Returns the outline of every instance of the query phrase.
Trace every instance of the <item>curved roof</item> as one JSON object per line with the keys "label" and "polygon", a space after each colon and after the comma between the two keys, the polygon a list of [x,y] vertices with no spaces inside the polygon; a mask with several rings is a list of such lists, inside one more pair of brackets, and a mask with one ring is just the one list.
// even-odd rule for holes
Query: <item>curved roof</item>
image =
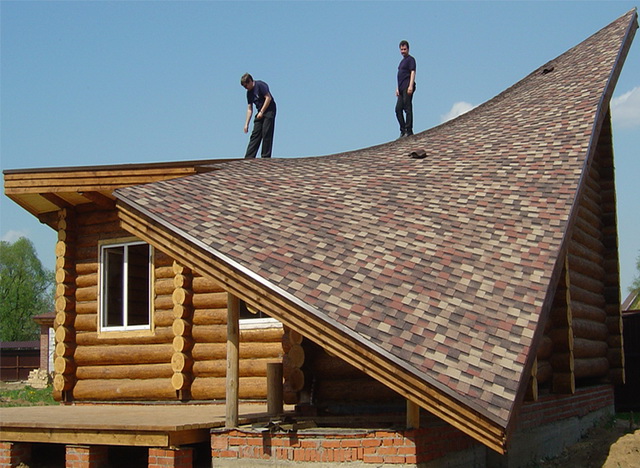
{"label": "curved roof", "polygon": [[550,305],[582,180],[608,112],[609,100],[638,23],[635,9],[484,104],[451,122],[407,138],[358,151],[313,158],[235,161],[218,167],[217,171],[115,191],[127,228],[193,266],[225,283],[230,290],[491,447],[501,451],[530,373],[536,334]]}

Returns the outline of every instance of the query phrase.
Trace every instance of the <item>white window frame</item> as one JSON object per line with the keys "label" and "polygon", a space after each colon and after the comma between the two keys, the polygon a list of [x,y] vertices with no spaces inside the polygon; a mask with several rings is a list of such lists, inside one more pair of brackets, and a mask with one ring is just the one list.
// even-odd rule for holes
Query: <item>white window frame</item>
{"label": "white window frame", "polygon": [[[153,257],[154,253],[153,246],[142,241],[136,241],[132,240],[109,243],[105,243],[99,246],[99,270],[100,286],[98,324],[100,333],[101,332],[140,330],[151,330],[152,324],[153,294]],[[147,323],[139,325],[128,325],[129,315],[127,307],[128,303],[128,265],[129,247],[137,245],[147,245],[149,249],[148,258],[148,289],[149,295],[148,300]],[[122,290],[123,294],[122,303],[122,325],[107,325],[107,316],[108,289],[106,283],[109,277],[107,274],[106,255],[106,250],[124,247],[124,252],[122,282]]]}

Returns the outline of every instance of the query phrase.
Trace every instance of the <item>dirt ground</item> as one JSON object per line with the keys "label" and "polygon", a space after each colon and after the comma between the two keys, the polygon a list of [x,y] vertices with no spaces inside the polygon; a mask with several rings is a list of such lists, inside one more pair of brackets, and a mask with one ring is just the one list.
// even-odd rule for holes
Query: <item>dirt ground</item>
{"label": "dirt ground", "polygon": [[640,430],[637,425],[631,429],[629,421],[622,420],[604,422],[591,429],[580,441],[564,450],[562,454],[552,459],[542,461],[531,466],[541,468],[640,468]]}

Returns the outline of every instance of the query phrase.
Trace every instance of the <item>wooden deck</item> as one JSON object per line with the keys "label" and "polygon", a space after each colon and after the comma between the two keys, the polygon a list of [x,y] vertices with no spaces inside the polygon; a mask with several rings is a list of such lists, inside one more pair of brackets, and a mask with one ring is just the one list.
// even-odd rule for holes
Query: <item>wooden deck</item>
{"label": "wooden deck", "polygon": [[[225,404],[150,404],[144,405],[122,404],[85,405],[0,408],[0,441],[11,442],[31,442],[61,444],[106,445],[158,447],[171,447],[208,441],[211,428],[225,427]],[[240,403],[240,424],[246,424],[268,418],[266,411],[266,404],[256,403]]]}

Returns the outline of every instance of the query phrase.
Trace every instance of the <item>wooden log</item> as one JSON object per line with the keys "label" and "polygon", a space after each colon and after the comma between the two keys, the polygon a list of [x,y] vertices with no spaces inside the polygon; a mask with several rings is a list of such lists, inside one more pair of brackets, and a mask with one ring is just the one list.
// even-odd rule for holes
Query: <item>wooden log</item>
{"label": "wooden log", "polygon": [[76,293],[76,301],[96,301],[98,296],[98,286],[91,286],[89,287],[81,288],[77,288]]}
{"label": "wooden log", "polygon": [[604,251],[604,247],[601,241],[585,232],[577,226],[574,226],[572,240],[597,253],[601,256],[603,251]]}
{"label": "wooden log", "polygon": [[192,284],[192,288],[194,293],[205,293],[224,292],[224,289],[218,283],[211,279],[200,276],[193,278]]}
{"label": "wooden log", "polygon": [[574,369],[574,360],[573,356],[571,352],[566,352],[564,353],[554,353],[549,360],[555,373],[572,373]]}
{"label": "wooden log", "polygon": [[71,298],[63,296],[59,296],[55,301],[55,309],[57,313],[64,312],[70,312],[74,311],[75,301]]}
{"label": "wooden log", "polygon": [[300,345],[296,344],[291,346],[291,348],[287,354],[287,358],[292,367],[299,368],[304,364],[305,358],[305,353],[303,347]]}
{"label": "wooden log", "polygon": [[602,307],[590,305],[582,302],[576,301],[572,301],[572,309],[573,317],[588,320],[599,323],[604,323],[607,317],[606,313]]}
{"label": "wooden log", "polygon": [[605,304],[605,300],[603,295],[589,291],[576,285],[571,285],[570,289],[571,295],[572,303],[582,303],[598,308],[602,309]]}
{"label": "wooden log", "polygon": [[174,279],[157,279],[154,283],[154,290],[155,294],[160,295],[172,295],[174,290]]}
{"label": "wooden log", "polygon": [[153,315],[153,322],[156,328],[161,327],[167,327],[171,328],[175,319],[180,317],[176,316],[175,311],[174,313],[175,308],[168,310],[158,309],[160,310],[154,310]]}
{"label": "wooden log", "polygon": [[575,380],[573,372],[564,372],[562,373],[554,373],[552,379],[552,389],[553,393],[562,394],[575,394]]}
{"label": "wooden log", "polygon": [[73,313],[69,313],[62,311],[56,313],[55,320],[54,324],[57,326],[73,326],[74,321],[75,317],[76,314]]}
{"label": "wooden log", "polygon": [[595,358],[587,358],[575,359],[574,372],[576,378],[597,377],[602,377],[608,375],[610,367],[608,359],[605,357],[597,357]]}
{"label": "wooden log", "polygon": [[227,308],[227,293],[222,292],[220,293],[203,293],[193,294],[192,302],[194,309],[212,309]]}
{"label": "wooden log", "polygon": [[623,337],[620,335],[610,335],[607,341],[608,346],[611,348],[623,348]]}
{"label": "wooden log", "polygon": [[605,323],[606,329],[608,334],[616,336],[622,334],[623,326],[622,316],[618,313],[617,315],[611,315],[607,316]]}
{"label": "wooden log", "polygon": [[190,351],[194,345],[194,341],[191,337],[179,336],[174,336],[172,343],[173,350],[177,353],[184,353]]}
{"label": "wooden log", "polygon": [[166,295],[156,296],[154,300],[154,306],[155,310],[173,310],[174,306],[174,302],[172,296]]}
{"label": "wooden log", "polygon": [[55,291],[55,297],[64,296],[65,296],[71,299],[74,296],[76,288],[73,284],[69,284],[59,283],[60,284],[56,284]]}
{"label": "wooden log", "polygon": [[269,363],[267,366],[267,413],[271,416],[276,416],[282,414],[283,410],[283,382],[282,363]]}
{"label": "wooden log", "polygon": [[76,338],[76,333],[75,329],[69,327],[63,326],[59,326],[55,332],[55,339],[56,343],[61,342],[75,342]]}
{"label": "wooden log", "polygon": [[538,360],[538,368],[536,376],[539,384],[546,383],[551,379],[553,372],[553,368],[548,360]]}
{"label": "wooden log", "polygon": [[171,366],[173,371],[181,373],[191,373],[192,368],[193,370],[194,363],[193,359],[185,353],[174,353],[171,360]]}
{"label": "wooden log", "polygon": [[172,263],[172,267],[174,275],[177,276],[186,276],[191,277],[191,270],[187,267],[174,260]]}
{"label": "wooden log", "polygon": [[171,344],[174,337],[172,329],[165,327],[161,328],[157,327],[153,334],[132,334],[123,336],[118,333],[103,333],[99,334],[95,331],[78,333],[76,337],[76,343],[80,346],[103,346],[108,345],[112,346],[129,345],[142,345],[165,344]]}
{"label": "wooden log", "polygon": [[[192,373],[197,377],[224,377],[226,374],[226,360],[209,360],[207,361],[194,361]],[[261,359],[257,358],[254,359],[240,359],[239,364],[239,373],[240,377],[266,377],[267,367],[268,363],[274,362],[274,359],[268,358]]]}
{"label": "wooden log", "polygon": [[602,341],[598,341],[579,338],[575,338],[573,350],[574,358],[583,358],[606,357],[608,348],[607,343]]}
{"label": "wooden log", "polygon": [[573,256],[581,258],[595,264],[601,264],[602,260],[602,256],[600,254],[589,249],[585,246],[579,243],[572,240],[569,244],[569,254]]}
{"label": "wooden log", "polygon": [[575,317],[572,323],[573,332],[575,337],[603,341],[607,339],[609,332],[605,324],[584,319],[577,317]]}
{"label": "wooden log", "polygon": [[238,404],[239,394],[239,347],[240,343],[239,320],[240,302],[237,297],[229,293],[227,297],[227,319],[226,374],[226,389],[225,404],[226,408],[225,427],[230,428],[234,428],[238,426],[239,418]]}
{"label": "wooden log", "polygon": [[549,336],[553,344],[553,349],[561,351],[564,350],[569,350],[573,349],[574,343],[573,333],[571,327],[565,327],[563,328],[555,328],[550,331]]}
{"label": "wooden log", "polygon": [[170,364],[163,363],[159,364],[146,364],[91,366],[77,367],[76,373],[78,380],[96,380],[125,379],[142,380],[146,379],[163,378],[170,379],[174,372]]}
{"label": "wooden log", "polygon": [[286,379],[290,389],[296,392],[303,390],[305,383],[305,378],[304,374],[301,369],[297,368],[293,368]]}
{"label": "wooden log", "polygon": [[600,263],[595,262],[588,258],[587,258],[574,254],[569,253],[569,264],[571,268],[578,273],[596,278],[604,278],[605,271],[603,267]]}
{"label": "wooden log", "polygon": [[70,376],[59,374],[55,374],[53,381],[53,386],[55,390],[59,392],[71,390],[74,386],[75,382],[75,376]]}
{"label": "wooden log", "polygon": [[601,227],[599,224],[600,219],[599,216],[585,209],[581,206],[579,210],[579,215],[576,220],[576,224],[582,231],[596,239],[602,239],[602,232]]}
{"label": "wooden log", "polygon": [[[240,359],[263,358],[281,358],[282,352],[280,343],[241,343],[240,348]],[[196,361],[204,361],[214,359],[226,359],[226,343],[195,343],[191,353]]]}
{"label": "wooden log", "polygon": [[601,279],[597,279],[587,276],[573,270],[570,274],[570,280],[572,285],[574,286],[599,295],[603,294],[604,289],[604,285]]}
{"label": "wooden log", "polygon": [[154,270],[154,274],[156,279],[169,279],[173,280],[174,275],[173,268],[172,266],[157,266],[157,262]]}
{"label": "wooden log", "polygon": [[69,269],[58,269],[55,273],[55,279],[56,283],[61,284],[69,283],[70,284],[75,282],[76,276],[74,272]]}
{"label": "wooden log", "polygon": [[[271,328],[267,329],[240,329],[240,340],[243,345],[249,342],[264,342],[279,343],[281,338],[282,330],[278,328]],[[215,325],[207,326],[197,325],[192,328],[192,333],[194,340],[199,343],[209,343],[222,342],[226,341],[226,327],[223,325]]]}
{"label": "wooden log", "polygon": [[92,263],[91,261],[84,260],[82,261],[78,261],[74,263],[77,277],[78,276],[96,273],[99,271],[99,263],[95,259]]}
{"label": "wooden log", "polygon": [[77,367],[75,361],[71,358],[59,356],[54,359],[54,369],[56,374],[67,375],[73,375],[76,371]]}
{"label": "wooden log", "polygon": [[77,348],[75,355],[76,362],[79,366],[102,365],[119,365],[144,363],[146,364],[169,363],[174,351],[170,344],[159,344],[155,345],[145,344],[144,345],[98,346],[87,346]]}
{"label": "wooden log", "polygon": [[184,319],[175,319],[172,325],[172,331],[175,336],[191,336],[192,328],[192,324]]}
{"label": "wooden log", "polygon": [[553,348],[553,341],[549,335],[543,335],[538,348],[536,355],[538,359],[546,360],[551,356]]}
{"label": "wooden log", "polygon": [[194,325],[213,325],[226,324],[226,304],[224,308],[214,309],[195,309],[193,313],[193,321]]}
{"label": "wooden log", "polygon": [[75,310],[78,315],[97,314],[98,306],[97,301],[90,301],[88,302],[77,302]]}
{"label": "wooden log", "polygon": [[86,315],[75,315],[74,326],[76,332],[97,332],[97,315]]}
{"label": "wooden log", "polygon": [[180,390],[184,390],[188,388],[192,380],[192,376],[184,373],[174,373],[171,379],[171,383],[173,387],[176,391]]}
{"label": "wooden log", "polygon": [[[207,378],[203,377],[199,377],[194,379],[191,385],[191,395],[194,400],[216,400],[225,399],[226,393],[226,379],[213,377]],[[248,377],[240,379],[239,390],[239,399],[265,399],[267,395],[267,382],[265,377],[255,378]]]}
{"label": "wooden log", "polygon": [[54,268],[55,270],[63,268],[67,269],[69,268],[73,268],[75,265],[75,259],[70,257],[56,257]]}
{"label": "wooden log", "polygon": [[183,288],[178,288],[174,290],[172,295],[173,305],[183,305],[188,306],[192,305],[193,294],[189,291]]}
{"label": "wooden log", "polygon": [[68,255],[71,255],[73,251],[73,248],[70,248],[68,244],[64,241],[57,241],[55,247],[55,253],[56,257],[64,257]]}
{"label": "wooden log", "polygon": [[76,349],[75,343],[66,343],[60,342],[55,345],[55,357],[72,357]]}
{"label": "wooden log", "polygon": [[73,389],[73,399],[80,401],[84,400],[103,401],[121,401],[176,400],[176,392],[171,383],[171,378],[158,378],[156,379],[134,380],[127,379],[117,380],[79,380]]}

